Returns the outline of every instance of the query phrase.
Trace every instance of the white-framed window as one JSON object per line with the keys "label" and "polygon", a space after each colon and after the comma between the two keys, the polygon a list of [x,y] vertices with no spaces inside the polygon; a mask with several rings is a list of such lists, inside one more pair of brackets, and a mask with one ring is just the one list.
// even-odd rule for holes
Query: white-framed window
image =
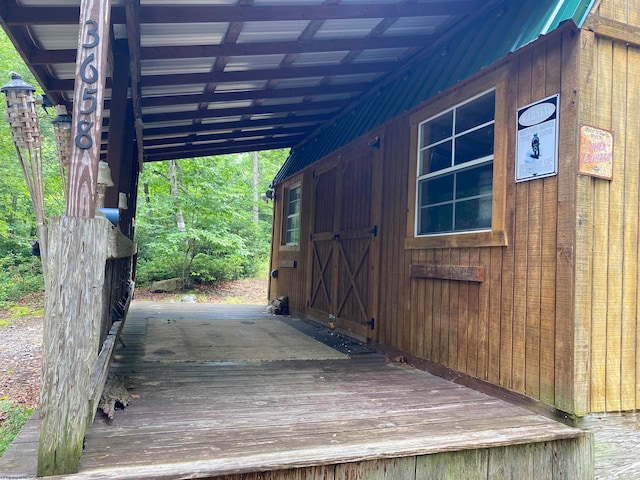
{"label": "white-framed window", "polygon": [[300,227],[301,186],[297,185],[290,188],[286,189],[286,204],[285,208],[286,218],[284,224],[284,245],[289,246],[299,245]]}
{"label": "white-framed window", "polygon": [[458,104],[423,121],[418,124],[418,138],[415,225],[415,236],[425,236],[491,230],[492,220],[494,143],[496,100],[495,89],[491,89]]}

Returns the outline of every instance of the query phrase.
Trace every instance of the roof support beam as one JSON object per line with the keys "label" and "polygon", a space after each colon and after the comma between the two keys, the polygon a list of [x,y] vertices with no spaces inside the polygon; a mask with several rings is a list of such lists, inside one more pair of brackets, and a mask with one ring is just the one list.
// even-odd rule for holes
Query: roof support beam
{"label": "roof support beam", "polygon": [[238,153],[244,153],[250,151],[270,150],[275,149],[290,148],[297,142],[289,140],[287,141],[271,143],[263,141],[226,143],[222,146],[217,147],[205,146],[198,148],[175,150],[177,151],[167,151],[167,149],[162,149],[160,153],[156,154],[146,153],[145,162],[183,159],[184,158],[191,158],[229,154]]}
{"label": "roof support beam", "polygon": [[144,152],[143,137],[143,126],[141,100],[141,86],[140,37],[139,20],[140,0],[129,0],[125,2],[126,24],[126,28],[128,40],[131,87],[134,118],[134,127],[136,134],[136,141],[138,152],[139,170],[142,171],[142,165]]}
{"label": "roof support beam", "polygon": [[[371,73],[381,73],[391,71],[398,66],[399,62],[372,62],[372,63],[320,66],[297,67],[278,69],[266,69],[241,71],[217,72],[145,76],[141,79],[143,87],[155,87],[214,83],[241,82],[260,80],[285,79],[329,76],[336,77],[342,75],[353,75]],[[57,91],[67,91],[73,89],[74,81],[70,80],[53,80],[46,86],[48,90]]]}
{"label": "roof support beam", "polygon": [[143,115],[143,119],[145,123],[163,122],[181,120],[189,120],[236,116],[265,114],[286,112],[291,113],[314,110],[337,110],[348,105],[349,101],[342,101],[314,102],[271,105],[264,105],[245,107],[219,109],[197,110]]}
{"label": "roof support beam", "polygon": [[[344,39],[315,40],[288,42],[238,43],[230,44],[148,47],[141,47],[140,54],[141,61],[171,58],[208,58],[220,56],[236,56],[324,52],[373,49],[417,47],[422,47],[432,41],[432,35],[409,35],[405,36]],[[35,50],[29,57],[33,65],[56,63],[72,63],[75,59],[75,50]]]}
{"label": "roof support beam", "polygon": [[[177,5],[140,7],[140,23],[197,23],[265,21],[351,19],[368,18],[439,16],[450,15],[461,16],[477,11],[486,3],[478,0],[447,1],[385,3],[322,5],[271,6],[255,5],[244,7],[228,5],[193,6],[186,8]],[[21,6],[17,8],[8,8],[3,14],[7,25],[21,25],[76,24],[79,14],[79,7],[61,7]],[[126,15],[123,7],[114,7],[112,11],[113,23],[126,24]]]}
{"label": "roof support beam", "polygon": [[328,121],[332,116],[332,114],[323,114],[321,115],[315,115],[293,116],[261,119],[221,122],[192,125],[191,124],[178,126],[147,128],[144,131],[146,138],[156,137],[173,136],[186,133],[208,133],[247,128],[256,128],[274,126],[290,126],[311,125]]}

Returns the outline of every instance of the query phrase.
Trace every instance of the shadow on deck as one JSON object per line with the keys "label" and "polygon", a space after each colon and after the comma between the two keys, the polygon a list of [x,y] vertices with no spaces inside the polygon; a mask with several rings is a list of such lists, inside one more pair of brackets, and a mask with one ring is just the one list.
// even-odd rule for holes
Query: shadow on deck
{"label": "shadow on deck", "polygon": [[[110,371],[124,377],[134,400],[109,423],[99,415],[88,430],[80,471],[71,478],[149,478],[302,479],[381,479],[400,480],[454,478],[592,478],[591,435],[505,402],[400,363],[389,362],[348,339],[290,317],[273,317],[262,312],[262,307],[139,303],[133,303]],[[35,420],[30,422],[0,462],[0,478],[4,475],[23,476],[35,473],[37,426]]]}

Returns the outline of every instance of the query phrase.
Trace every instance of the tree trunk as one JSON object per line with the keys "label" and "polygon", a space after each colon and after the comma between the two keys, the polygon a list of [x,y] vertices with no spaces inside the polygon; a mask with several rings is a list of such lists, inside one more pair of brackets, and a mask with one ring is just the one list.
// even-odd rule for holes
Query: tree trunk
{"label": "tree trunk", "polygon": [[169,169],[171,188],[171,193],[174,201],[176,205],[176,222],[178,231],[183,232],[187,229],[186,228],[183,213],[179,205],[178,198],[178,188],[177,169],[176,160],[169,160]]}
{"label": "tree trunk", "polygon": [[252,168],[253,176],[253,222],[258,224],[259,220],[259,205],[260,195],[258,190],[260,177],[259,172],[259,162],[258,151],[253,152],[253,170]]}

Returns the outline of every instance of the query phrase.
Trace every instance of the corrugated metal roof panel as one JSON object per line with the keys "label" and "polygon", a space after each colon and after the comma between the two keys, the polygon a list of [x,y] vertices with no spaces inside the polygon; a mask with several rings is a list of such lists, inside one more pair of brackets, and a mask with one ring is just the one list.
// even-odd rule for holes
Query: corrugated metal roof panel
{"label": "corrugated metal roof panel", "polygon": [[290,156],[274,179],[274,185],[310,164],[389,120],[461,81],[557,27],[566,20],[581,21],[592,4],[592,0],[543,0],[523,2],[516,0],[507,0],[498,6],[488,11],[479,19],[475,19],[473,25],[457,25],[455,35],[451,35],[445,42],[433,47],[428,57],[422,56],[407,70],[381,87],[385,94],[366,96],[359,105],[319,132],[308,141],[292,149]]}
{"label": "corrugated metal roof panel", "polygon": [[162,46],[178,46],[212,44],[221,44],[225,36],[229,24],[221,22],[215,23],[192,23],[186,24],[182,23],[168,24],[140,24],[141,47]]}
{"label": "corrugated metal roof panel", "polygon": [[308,25],[309,22],[305,20],[289,20],[287,21],[253,22],[245,22],[241,33],[238,38],[238,43],[257,42],[261,42],[273,40],[282,41],[296,41],[300,35]]}
{"label": "corrugated metal roof panel", "polygon": [[162,75],[184,73],[205,73],[210,71],[212,66],[212,58],[190,58],[187,59],[153,60],[145,60],[141,61],[141,69],[144,75]]}

